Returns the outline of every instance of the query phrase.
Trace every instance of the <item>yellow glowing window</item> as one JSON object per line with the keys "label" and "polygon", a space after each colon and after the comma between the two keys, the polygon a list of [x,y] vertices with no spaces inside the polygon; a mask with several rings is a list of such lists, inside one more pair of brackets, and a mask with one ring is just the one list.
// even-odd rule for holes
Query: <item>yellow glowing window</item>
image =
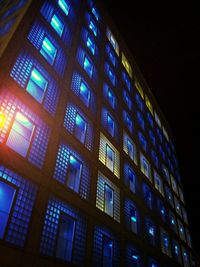
{"label": "yellow glowing window", "polygon": [[147,95],[145,95],[145,102],[147,107],[153,116],[153,107]]}
{"label": "yellow glowing window", "polygon": [[142,88],[140,84],[137,80],[136,78],[134,83],[136,88],[143,99],[144,99],[144,93]]}
{"label": "yellow glowing window", "polygon": [[107,30],[107,37],[112,46],[119,57],[119,46],[115,38],[112,33],[109,29],[108,27]]}
{"label": "yellow glowing window", "polygon": [[122,63],[127,72],[132,79],[132,69],[123,52],[122,53]]}

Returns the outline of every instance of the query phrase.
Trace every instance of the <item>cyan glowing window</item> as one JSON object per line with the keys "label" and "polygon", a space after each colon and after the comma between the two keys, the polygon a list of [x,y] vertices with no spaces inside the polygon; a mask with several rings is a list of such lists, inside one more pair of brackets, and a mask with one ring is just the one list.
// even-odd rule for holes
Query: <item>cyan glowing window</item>
{"label": "cyan glowing window", "polygon": [[131,134],[132,132],[133,134],[133,122],[131,118],[127,112],[125,111],[123,111],[123,114],[124,122]]}
{"label": "cyan glowing window", "polygon": [[113,217],[114,203],[114,194],[113,190],[109,185],[105,184],[104,187],[104,212],[110,216]]}
{"label": "cyan glowing window", "polygon": [[151,191],[149,186],[145,184],[143,184],[143,192],[145,201],[147,205],[151,210],[153,206],[153,195]]}
{"label": "cyan glowing window", "polygon": [[107,143],[106,145],[106,165],[113,173],[114,169],[114,165],[115,153],[112,149]]}
{"label": "cyan glowing window", "polygon": [[74,237],[75,227],[75,220],[63,214],[61,214],[59,224],[58,236],[57,241],[56,253],[56,257],[65,261],[69,261],[70,262],[72,258],[73,246]]}
{"label": "cyan glowing window", "polygon": [[137,114],[137,119],[140,126],[144,131],[145,129],[145,123],[143,115],[138,111]]}
{"label": "cyan glowing window", "polygon": [[82,143],[86,142],[85,141],[86,134],[87,130],[87,123],[79,113],[77,113],[75,119],[74,134],[78,140]]}
{"label": "cyan glowing window", "polygon": [[144,155],[141,153],[140,156],[140,168],[143,174],[151,181],[152,181],[151,173],[151,169],[150,164]]}
{"label": "cyan glowing window", "polygon": [[0,224],[0,239],[3,239],[6,227],[7,227],[7,225],[10,213],[16,192],[16,189],[4,182],[0,180],[0,219],[1,217]]}
{"label": "cyan glowing window", "polygon": [[40,50],[40,52],[48,62],[49,64],[53,65],[57,52],[57,49],[48,38],[49,37],[44,37],[44,38],[42,42],[42,46]]}
{"label": "cyan glowing window", "polygon": [[130,97],[126,90],[123,90],[123,97],[124,101],[126,104],[129,110],[132,110],[132,107],[133,105]]}
{"label": "cyan glowing window", "polygon": [[139,258],[138,254],[134,251],[132,251],[131,263],[131,267],[139,267]]}
{"label": "cyan glowing window", "polygon": [[67,186],[71,189],[76,192],[79,192],[80,181],[81,177],[82,169],[82,164],[77,158],[72,155],[70,155],[69,159],[69,163],[67,171],[66,182]]}
{"label": "cyan glowing window", "polygon": [[119,56],[119,46],[115,38],[112,33],[109,29],[108,27],[107,29],[107,37],[111,44],[118,56]]}
{"label": "cyan glowing window", "polygon": [[153,245],[155,245],[156,241],[156,235],[155,226],[152,220],[151,220],[147,218],[145,221],[145,225],[147,237],[148,241]]}
{"label": "cyan glowing window", "polygon": [[89,28],[93,33],[96,38],[97,35],[97,27],[93,20],[90,19],[89,24]]}
{"label": "cyan glowing window", "polygon": [[81,81],[80,86],[80,88],[79,95],[81,99],[85,104],[87,107],[89,106],[91,94],[90,90],[87,84],[83,81]]}
{"label": "cyan glowing window", "polygon": [[103,260],[102,267],[112,267],[113,265],[113,242],[109,237],[105,236],[103,236]]}
{"label": "cyan glowing window", "polygon": [[31,141],[35,127],[26,117],[19,112],[17,112],[12,127],[10,131],[9,136],[7,140],[6,145],[12,149],[16,152],[20,154],[21,156],[26,157]]}
{"label": "cyan glowing window", "polygon": [[144,106],[143,101],[139,94],[137,92],[136,95],[136,102],[138,105],[138,106],[142,112],[144,110]]}
{"label": "cyan glowing window", "polygon": [[162,195],[164,198],[164,194],[163,183],[160,177],[156,171],[154,169],[154,181],[155,187]]}
{"label": "cyan glowing window", "polygon": [[151,127],[154,128],[154,124],[152,115],[148,112],[147,113],[147,119]]}
{"label": "cyan glowing window", "polygon": [[137,228],[137,212],[136,208],[132,205],[130,205],[130,225],[131,229],[130,230],[135,233],[137,233],[138,229]]}
{"label": "cyan glowing window", "polygon": [[59,6],[62,10],[67,17],[69,15],[70,7],[69,2],[68,4],[67,0],[58,0],[58,4]]}
{"label": "cyan glowing window", "polygon": [[60,37],[61,35],[62,37],[62,35],[64,28],[64,24],[59,17],[55,14],[54,13],[51,19],[50,24]]}
{"label": "cyan glowing window", "polygon": [[113,119],[110,115],[110,114],[107,113],[107,129],[110,135],[113,137],[115,132],[115,123]]}
{"label": "cyan glowing window", "polygon": [[170,257],[171,257],[171,252],[170,243],[169,236],[162,228],[161,231],[161,242],[162,252]]}
{"label": "cyan glowing window", "polygon": [[45,92],[47,88],[48,83],[47,81],[42,75],[36,68],[33,68],[32,72],[31,70],[31,74],[26,88],[27,92],[31,95],[41,104],[44,98]]}
{"label": "cyan glowing window", "polygon": [[155,147],[156,145],[156,139],[154,134],[152,130],[149,130],[149,137],[151,141],[151,142]]}
{"label": "cyan glowing window", "polygon": [[89,58],[86,56],[84,58],[83,66],[85,70],[89,76],[91,78],[93,74],[93,65]]}
{"label": "cyan glowing window", "polygon": [[146,153],[147,151],[147,141],[143,134],[140,132],[139,131],[138,136],[139,142],[141,146],[144,150]]}
{"label": "cyan glowing window", "polygon": [[177,228],[177,223],[176,218],[173,212],[171,211],[169,211],[169,224],[171,229],[176,233],[178,233]]}
{"label": "cyan glowing window", "polygon": [[92,37],[91,37],[88,33],[87,38],[86,44],[89,49],[94,56],[95,54],[95,50],[96,48],[95,43]]}
{"label": "cyan glowing window", "polygon": [[97,8],[92,7],[92,13],[96,19],[98,22],[99,20],[99,15],[96,9]]}

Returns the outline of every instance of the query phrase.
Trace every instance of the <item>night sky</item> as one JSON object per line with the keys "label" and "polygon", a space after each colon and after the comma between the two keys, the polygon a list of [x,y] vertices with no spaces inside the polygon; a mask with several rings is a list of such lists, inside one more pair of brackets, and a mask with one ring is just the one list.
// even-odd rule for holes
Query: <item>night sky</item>
{"label": "night sky", "polygon": [[199,99],[196,95],[200,93],[199,79],[200,53],[200,43],[198,40],[200,32],[200,18],[197,6],[192,6],[192,2],[181,3],[177,8],[173,5],[169,6],[164,6],[165,2],[161,2],[160,6],[156,5],[155,8],[150,1],[151,6],[147,6],[145,2],[140,1],[140,7],[136,1],[128,0],[119,1],[108,0],[104,0],[107,9],[109,14],[112,18],[132,53],[140,69],[171,127],[175,140],[178,161],[179,161],[187,209],[194,247],[197,253],[200,255],[200,224],[199,220],[200,212],[200,177],[198,169],[200,165],[199,158],[199,133],[197,130],[200,121],[199,116]]}

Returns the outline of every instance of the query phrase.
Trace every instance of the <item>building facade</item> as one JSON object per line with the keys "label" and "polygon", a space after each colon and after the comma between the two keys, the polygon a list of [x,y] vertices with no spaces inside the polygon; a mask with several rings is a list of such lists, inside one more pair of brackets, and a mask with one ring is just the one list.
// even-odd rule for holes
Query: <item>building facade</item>
{"label": "building facade", "polygon": [[176,153],[170,129],[162,113],[123,40],[107,13],[101,1],[61,0],[26,0],[4,1],[0,0],[0,170],[0,266],[14,267],[23,266],[36,267],[55,266],[130,267],[165,267],[192,266],[192,245]]}

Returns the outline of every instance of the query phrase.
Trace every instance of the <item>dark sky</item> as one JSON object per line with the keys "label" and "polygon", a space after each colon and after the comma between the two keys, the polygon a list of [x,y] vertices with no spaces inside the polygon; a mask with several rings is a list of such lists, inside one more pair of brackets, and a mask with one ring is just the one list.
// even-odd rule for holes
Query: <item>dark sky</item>
{"label": "dark sky", "polygon": [[110,15],[124,38],[149,86],[159,103],[161,108],[173,131],[180,168],[184,190],[190,225],[194,246],[200,256],[200,224],[199,220],[200,212],[200,183],[199,166],[200,166],[198,150],[200,132],[197,131],[200,122],[199,115],[199,95],[200,87],[198,81],[199,80],[200,52],[200,43],[198,40],[200,33],[200,15],[197,13],[199,9],[190,2],[182,3],[178,6],[165,6],[163,1],[160,6],[155,6],[150,2],[151,6],[147,6],[145,2],[140,1],[140,7],[136,1],[130,0],[117,1],[109,0],[104,0],[105,4]]}

